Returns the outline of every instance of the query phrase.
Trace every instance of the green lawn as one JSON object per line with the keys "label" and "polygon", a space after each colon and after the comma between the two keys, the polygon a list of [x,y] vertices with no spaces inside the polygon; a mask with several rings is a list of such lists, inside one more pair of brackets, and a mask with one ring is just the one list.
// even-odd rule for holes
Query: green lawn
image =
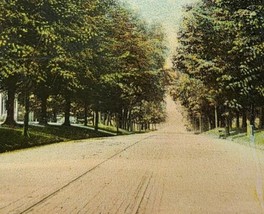
{"label": "green lawn", "polygon": [[102,137],[110,136],[110,134],[99,132],[95,133],[93,130],[85,129],[85,128],[70,126],[72,127],[56,126],[49,126],[44,127],[38,126],[30,126],[29,131],[29,137],[25,138],[22,134],[24,129],[20,126],[14,127],[16,128],[2,127],[0,125],[0,153],[14,150],[32,147],[54,143],[67,141],[74,140],[91,138]]}
{"label": "green lawn", "polygon": [[[240,143],[249,144],[251,143],[251,140],[249,136],[247,136],[247,133],[242,131],[243,130],[237,129],[232,129],[230,132],[230,136],[227,137],[228,140],[232,140],[232,141]],[[259,130],[255,131],[255,142],[256,146],[260,146],[263,147],[264,145],[264,130]],[[217,128],[219,129],[214,129],[207,132],[205,134],[215,137],[219,137],[219,130],[225,131],[224,130],[223,128]]]}
{"label": "green lawn", "polygon": [[[116,127],[103,125],[104,124],[99,124],[99,129],[111,132],[116,133],[117,131]],[[120,135],[128,135],[133,133],[126,130],[122,129],[119,128],[118,133]]]}
{"label": "green lawn", "polygon": [[[260,130],[255,132],[255,144],[258,145],[264,146],[264,130]],[[251,140],[249,136],[248,137],[246,133],[242,133],[244,134],[240,134],[235,136],[234,135],[232,139],[235,141],[242,143],[250,143]]]}

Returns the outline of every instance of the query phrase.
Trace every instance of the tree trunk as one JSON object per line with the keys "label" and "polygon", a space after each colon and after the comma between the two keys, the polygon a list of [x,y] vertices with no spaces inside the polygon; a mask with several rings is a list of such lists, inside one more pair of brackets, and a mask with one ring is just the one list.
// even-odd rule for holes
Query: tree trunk
{"label": "tree trunk", "polygon": [[229,136],[230,134],[230,128],[229,115],[226,115],[225,118],[225,137]]}
{"label": "tree trunk", "polygon": [[101,113],[101,121],[103,125],[106,125],[107,115],[107,113]]}
{"label": "tree trunk", "polygon": [[130,131],[132,130],[132,126],[131,117],[131,110],[128,110],[127,113],[127,130]]}
{"label": "tree trunk", "polygon": [[7,112],[7,116],[5,121],[4,124],[10,126],[15,126],[16,124],[14,117],[14,109],[15,93],[15,89],[11,87],[8,90],[8,99],[6,103]]}
{"label": "tree trunk", "polygon": [[236,128],[239,129],[240,127],[240,115],[239,111],[236,111]]}
{"label": "tree trunk", "polygon": [[56,109],[53,109],[52,112],[53,115],[52,122],[57,123],[57,113]]}
{"label": "tree trunk", "polygon": [[218,116],[217,105],[215,105],[215,128],[218,128]]}
{"label": "tree trunk", "polygon": [[116,114],[116,131],[118,135],[119,132],[119,114]]}
{"label": "tree trunk", "polygon": [[112,118],[110,113],[108,113],[107,116],[107,126],[112,126]]}
{"label": "tree trunk", "polygon": [[242,127],[243,129],[247,128],[247,114],[245,108],[242,113]]}
{"label": "tree trunk", "polygon": [[119,117],[118,121],[119,125],[119,128],[123,129],[124,127],[123,128],[124,122],[124,117],[123,108],[118,115]]}
{"label": "tree trunk", "polygon": [[264,128],[264,107],[261,107],[260,113],[260,117],[259,128],[262,129]]}
{"label": "tree trunk", "polygon": [[95,132],[98,132],[99,120],[99,112],[96,108],[95,113]]}
{"label": "tree trunk", "polygon": [[46,95],[45,95],[41,97],[41,113],[40,117],[39,124],[43,125],[47,125],[48,120],[47,119],[47,100],[48,96]]}
{"label": "tree trunk", "polygon": [[86,101],[85,103],[84,106],[85,104],[84,109],[84,126],[87,126],[88,124],[88,107]]}
{"label": "tree trunk", "polygon": [[251,105],[250,118],[250,125],[254,126],[252,127],[255,128],[255,108],[254,104]]}
{"label": "tree trunk", "polygon": [[202,120],[202,114],[200,114],[199,119],[199,130],[201,134],[202,132],[202,125],[203,127]]}
{"label": "tree trunk", "polygon": [[29,137],[28,131],[29,123],[29,113],[30,109],[29,109],[30,107],[29,94],[27,91],[25,94],[25,102],[24,100],[25,107],[24,122],[24,128],[23,133],[24,137]]}
{"label": "tree trunk", "polygon": [[212,124],[210,116],[208,116],[207,118],[208,122],[207,120],[208,124],[208,130],[211,130],[212,128]]}
{"label": "tree trunk", "polygon": [[71,106],[71,102],[69,98],[66,98],[65,103],[65,120],[63,125],[66,126],[70,126],[70,114]]}
{"label": "tree trunk", "polygon": [[192,126],[192,128],[196,133],[197,129],[197,119],[193,114],[191,117],[192,122],[191,120]]}

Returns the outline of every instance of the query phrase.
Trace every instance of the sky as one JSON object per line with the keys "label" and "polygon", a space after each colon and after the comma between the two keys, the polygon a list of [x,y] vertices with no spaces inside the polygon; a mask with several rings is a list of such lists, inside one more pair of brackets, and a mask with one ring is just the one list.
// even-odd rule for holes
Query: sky
{"label": "sky", "polygon": [[[126,2],[138,13],[148,22],[157,22],[161,23],[164,27],[167,37],[170,50],[170,58],[174,51],[177,43],[176,37],[177,35],[177,28],[183,14],[182,10],[182,6],[196,2],[200,0],[121,0]],[[167,63],[170,64],[169,58]]]}

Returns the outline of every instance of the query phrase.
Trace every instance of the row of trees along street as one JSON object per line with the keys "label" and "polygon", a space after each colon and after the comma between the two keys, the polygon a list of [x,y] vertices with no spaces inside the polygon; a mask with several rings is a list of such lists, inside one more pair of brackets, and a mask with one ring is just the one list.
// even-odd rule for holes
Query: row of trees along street
{"label": "row of trees along street", "polygon": [[201,2],[185,8],[185,14],[181,22],[178,37],[178,46],[173,61],[175,70],[178,71],[177,83],[172,92],[188,110],[189,116],[193,124],[202,123],[201,130],[222,126],[230,127],[233,117],[237,128],[246,128],[248,119],[251,125],[257,128],[263,128],[264,124],[264,72],[263,68],[264,62],[264,7],[263,0],[202,0]]}
{"label": "row of trees along street", "polygon": [[124,5],[114,0],[99,1],[95,0],[79,0],[75,1],[69,0],[60,1],[56,0],[40,0],[36,1],[28,0],[0,1],[0,88],[8,96],[6,125],[15,125],[14,114],[14,100],[16,96],[25,109],[24,123],[28,124],[28,112],[34,110],[37,114],[39,123],[45,125],[52,119],[56,121],[57,116],[63,109],[65,120],[63,125],[70,125],[70,116],[73,114],[83,119],[84,124],[87,125],[89,112],[93,112],[95,116],[95,129],[98,130],[99,114],[104,116],[106,123],[115,123],[118,127],[131,130],[134,123],[146,124],[159,122],[164,118],[162,102],[165,91],[163,78],[164,74],[163,67],[166,55],[163,30],[160,25],[148,25],[136,14]]}

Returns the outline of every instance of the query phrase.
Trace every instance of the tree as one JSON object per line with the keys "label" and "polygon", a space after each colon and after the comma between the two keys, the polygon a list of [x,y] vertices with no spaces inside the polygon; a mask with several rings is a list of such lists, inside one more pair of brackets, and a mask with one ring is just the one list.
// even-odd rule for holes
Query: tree
{"label": "tree", "polygon": [[[87,114],[89,105],[96,113],[96,129],[98,129],[98,116],[99,111],[119,114],[121,119],[129,117],[133,108],[141,104],[143,100],[152,103],[154,99],[158,102],[162,101],[164,90],[162,71],[165,55],[164,35],[160,26],[149,26],[130,10],[114,0],[100,1],[95,0],[87,1],[74,1],[69,0],[63,1],[29,1],[14,0],[8,3],[2,2],[3,9],[0,13],[0,21],[1,27],[0,31],[1,67],[0,82],[3,89],[8,91],[9,103],[7,123],[14,124],[12,103],[16,92],[23,92],[26,101],[32,89],[41,104],[40,123],[46,125],[48,120],[47,109],[48,100],[58,96],[64,99],[60,104],[65,103],[65,125],[70,125],[71,106],[72,102],[81,102]],[[30,80],[30,90],[25,79]],[[152,91],[145,90],[145,86],[152,89]],[[24,103],[28,110],[29,102]],[[24,121],[27,125],[27,115]]]}
{"label": "tree", "polygon": [[3,90],[7,90],[8,97],[7,106],[7,117],[5,123],[7,125],[15,126],[14,113],[14,104],[15,94],[18,86],[21,82],[24,76],[29,76],[28,68],[35,62],[31,62],[35,52],[34,46],[31,42],[31,38],[34,38],[36,34],[34,27],[36,24],[30,16],[26,12],[25,6],[25,2],[15,1],[10,2],[1,2],[0,23],[1,27],[0,32],[0,64],[1,70],[0,75],[1,87]]}
{"label": "tree", "polygon": [[[155,85],[160,83],[160,69],[163,67],[165,55],[165,47],[163,44],[164,36],[160,28],[154,26],[147,28],[145,23],[127,9],[115,4],[106,14],[107,21],[102,24],[103,28],[101,32],[104,36],[95,37],[93,43],[96,47],[93,59],[94,63],[92,67],[93,81],[92,85],[93,89],[93,108],[95,112],[102,111],[111,113],[117,115],[116,118],[119,118],[119,124],[123,129],[129,125],[121,125],[129,123],[131,112],[134,106],[140,104],[143,99],[150,99],[152,93],[155,91],[157,96],[161,90],[156,90]],[[155,90],[144,90],[147,84]],[[153,81],[149,82],[152,77]],[[163,89],[162,93],[165,94]]]}
{"label": "tree", "polygon": [[180,72],[188,74],[190,77],[201,81],[208,95],[207,103],[216,105],[216,109],[229,112],[229,114],[233,111],[237,112],[250,106],[252,113],[251,123],[253,124],[254,118],[254,114],[253,110],[255,105],[264,105],[259,102],[263,97],[262,88],[263,90],[263,66],[260,62],[263,57],[263,37],[261,32],[263,31],[263,6],[261,1],[254,2],[244,1],[242,5],[240,1],[230,1],[226,0],[214,1],[205,0],[200,3],[187,8],[186,13],[179,36],[179,44],[174,60],[174,65]]}

